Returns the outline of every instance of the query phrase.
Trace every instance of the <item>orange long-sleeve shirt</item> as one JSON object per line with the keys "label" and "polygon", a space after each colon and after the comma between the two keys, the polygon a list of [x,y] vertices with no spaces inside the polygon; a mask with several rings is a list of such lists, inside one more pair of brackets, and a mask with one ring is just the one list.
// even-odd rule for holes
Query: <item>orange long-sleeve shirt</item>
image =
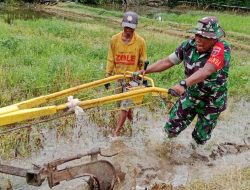
{"label": "orange long-sleeve shirt", "polygon": [[146,44],[144,39],[135,32],[130,42],[127,44],[122,41],[122,32],[121,32],[111,37],[112,38],[109,47],[106,70],[106,76],[110,76],[114,74],[122,74],[126,72],[127,71],[134,72],[139,70],[142,69],[144,62],[147,58],[146,49]]}

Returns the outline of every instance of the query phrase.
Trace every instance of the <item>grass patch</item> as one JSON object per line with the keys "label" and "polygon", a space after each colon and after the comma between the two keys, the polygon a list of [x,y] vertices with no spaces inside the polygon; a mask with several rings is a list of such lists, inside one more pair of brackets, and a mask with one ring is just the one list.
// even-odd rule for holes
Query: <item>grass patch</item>
{"label": "grass patch", "polygon": [[240,169],[234,168],[226,172],[222,175],[215,176],[213,179],[207,182],[201,181],[197,181],[190,184],[185,190],[218,190],[226,190],[230,189],[245,190],[249,190],[250,184],[250,177],[249,179],[250,173],[250,167],[248,167],[244,169]]}

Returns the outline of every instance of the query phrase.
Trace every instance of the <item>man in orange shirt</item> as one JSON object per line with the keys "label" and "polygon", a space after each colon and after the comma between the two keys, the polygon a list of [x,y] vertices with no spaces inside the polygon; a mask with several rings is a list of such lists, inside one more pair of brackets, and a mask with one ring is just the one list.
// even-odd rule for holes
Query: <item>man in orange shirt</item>
{"label": "man in orange shirt", "polygon": [[[142,69],[144,61],[147,59],[146,50],[146,44],[144,39],[135,32],[138,22],[138,16],[135,12],[129,11],[124,14],[122,22],[123,31],[120,32],[112,37],[110,42],[108,54],[107,59],[106,74],[106,78],[115,74],[123,74],[127,71],[134,72]],[[118,104],[120,104],[121,112],[118,120],[116,129],[113,133],[113,136],[118,136],[127,118],[132,119],[132,110],[127,108],[128,106],[128,101],[122,101]],[[122,93],[125,89],[123,80],[117,81],[117,86],[121,89],[118,91],[115,93]],[[109,90],[110,84],[105,84],[105,88]]]}

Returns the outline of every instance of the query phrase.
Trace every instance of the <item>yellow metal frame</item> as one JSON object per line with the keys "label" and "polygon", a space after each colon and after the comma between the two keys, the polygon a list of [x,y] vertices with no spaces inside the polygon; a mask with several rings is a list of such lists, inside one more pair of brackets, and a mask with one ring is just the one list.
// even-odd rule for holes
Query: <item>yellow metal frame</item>
{"label": "yellow metal frame", "polygon": [[[104,84],[112,82],[118,80],[118,79],[131,78],[131,73],[127,72],[126,74],[122,75],[117,75],[106,78],[81,85],[64,90],[44,96],[42,96],[25,101],[12,105],[6,107],[0,108],[0,126],[2,126],[40,117],[54,114],[62,110],[67,110],[68,108],[66,103],[61,105],[38,107],[42,104],[54,101],[83,91],[92,88],[104,85]],[[159,88],[154,86],[154,81],[150,78],[145,76],[144,79],[150,81],[152,87],[136,88],[130,91],[124,93],[111,95],[109,96],[88,100],[82,101],[78,105],[84,109],[91,108],[102,105],[122,100],[131,99],[136,103],[142,103],[143,98],[146,94],[151,93],[158,96],[167,96],[167,89]]]}

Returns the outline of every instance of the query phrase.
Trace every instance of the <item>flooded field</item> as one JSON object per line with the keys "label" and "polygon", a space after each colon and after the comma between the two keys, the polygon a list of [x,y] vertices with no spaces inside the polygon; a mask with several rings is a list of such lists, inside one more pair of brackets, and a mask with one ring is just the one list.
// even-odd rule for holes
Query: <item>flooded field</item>
{"label": "flooded field", "polygon": [[[0,156],[0,163],[22,168],[31,169],[33,165],[42,165],[53,160],[86,153],[89,149],[100,147],[104,154],[113,154],[118,153],[117,155],[109,158],[99,156],[99,159],[107,160],[121,167],[121,171],[125,176],[119,178],[115,186],[115,190],[145,190],[145,188],[151,189],[156,184],[168,184],[174,187],[179,188],[197,180],[209,180],[216,175],[221,175],[233,173],[243,168],[250,166],[250,123],[249,118],[250,102],[243,98],[236,102],[231,99],[228,108],[221,116],[216,128],[210,141],[202,147],[194,148],[192,142],[191,134],[194,126],[194,123],[175,139],[168,139],[163,131],[163,127],[168,117],[167,109],[158,108],[153,111],[147,108],[140,107],[136,107],[134,111],[135,117],[133,123],[127,123],[126,133],[120,138],[110,138],[111,126],[101,126],[89,118],[87,114],[79,115],[64,122],[71,126],[65,130],[58,121],[44,125],[33,126],[30,131],[30,138],[40,135],[40,147],[28,152],[32,155],[23,155],[18,152],[18,148],[12,152],[14,159],[6,159]],[[63,18],[78,20],[87,20],[85,13],[80,13],[76,12],[73,14],[68,11],[46,7],[47,13],[32,10],[0,9],[0,15],[6,23],[11,25],[15,19],[27,19],[50,18],[56,14]],[[49,189],[47,180],[39,187],[27,185],[25,178],[10,176],[12,175],[0,174],[0,182],[8,180],[14,190],[45,190]],[[83,177],[70,181],[65,181],[54,187],[55,190],[85,190],[89,189],[87,182],[89,177]],[[143,9],[139,10],[135,9],[138,13],[140,11],[149,17],[161,20],[160,16],[155,8],[149,11]],[[177,31],[159,30],[158,33],[165,33],[174,36],[182,36],[183,31]],[[116,23],[116,19],[99,18],[99,15],[92,18],[95,21],[99,19],[112,25]],[[74,162],[73,164],[81,164],[91,161],[88,156]],[[109,116],[97,118],[101,121],[109,119]],[[153,32],[158,32],[155,28],[148,28]],[[247,60],[243,64],[249,64]],[[63,165],[62,168],[70,165]],[[249,50],[248,46],[244,50]],[[246,54],[243,50],[241,53]],[[244,39],[245,43],[248,41]]]}
{"label": "flooded field", "polygon": [[[72,130],[70,136],[58,138],[54,129],[46,129],[42,130],[44,138],[43,149],[39,152],[34,154],[29,158],[20,158],[10,161],[1,161],[2,164],[8,164],[14,166],[21,166],[25,168],[31,168],[33,164],[41,165],[46,162],[79,154],[83,154],[90,149],[96,147],[100,147],[104,153],[118,153],[118,155],[107,159],[112,163],[118,163],[125,174],[125,178],[116,184],[115,189],[138,189],[152,186],[153,184],[160,183],[172,184],[175,187],[179,187],[197,179],[208,180],[215,176],[231,169],[233,171],[246,167],[250,165],[250,149],[249,144],[250,124],[247,115],[250,108],[250,103],[243,100],[236,103],[231,103],[228,110],[222,116],[216,128],[210,141],[202,147],[202,153],[194,151],[191,145],[191,137],[192,125],[174,140],[167,139],[162,129],[167,118],[166,111],[159,109],[157,112],[153,113],[145,109],[136,108],[137,119],[132,126],[132,135],[114,139],[104,136],[102,130],[93,123],[89,121],[87,117],[78,118],[76,125]],[[42,190],[49,189],[46,180],[41,187],[28,186],[25,182],[24,178],[1,174],[1,177],[10,179],[13,189],[22,190],[20,189],[33,190],[37,189]],[[88,189],[87,183],[81,178],[67,182],[63,182],[59,185],[54,187],[55,190],[68,189]],[[89,157],[76,162],[81,163],[89,161]]]}
{"label": "flooded field", "polygon": [[31,6],[15,7],[0,6],[0,18],[4,18],[4,21],[9,24],[12,24],[14,20],[18,19],[27,20],[35,20],[41,18],[50,18],[52,17],[48,14],[41,11],[36,11],[35,7],[32,4]]}

